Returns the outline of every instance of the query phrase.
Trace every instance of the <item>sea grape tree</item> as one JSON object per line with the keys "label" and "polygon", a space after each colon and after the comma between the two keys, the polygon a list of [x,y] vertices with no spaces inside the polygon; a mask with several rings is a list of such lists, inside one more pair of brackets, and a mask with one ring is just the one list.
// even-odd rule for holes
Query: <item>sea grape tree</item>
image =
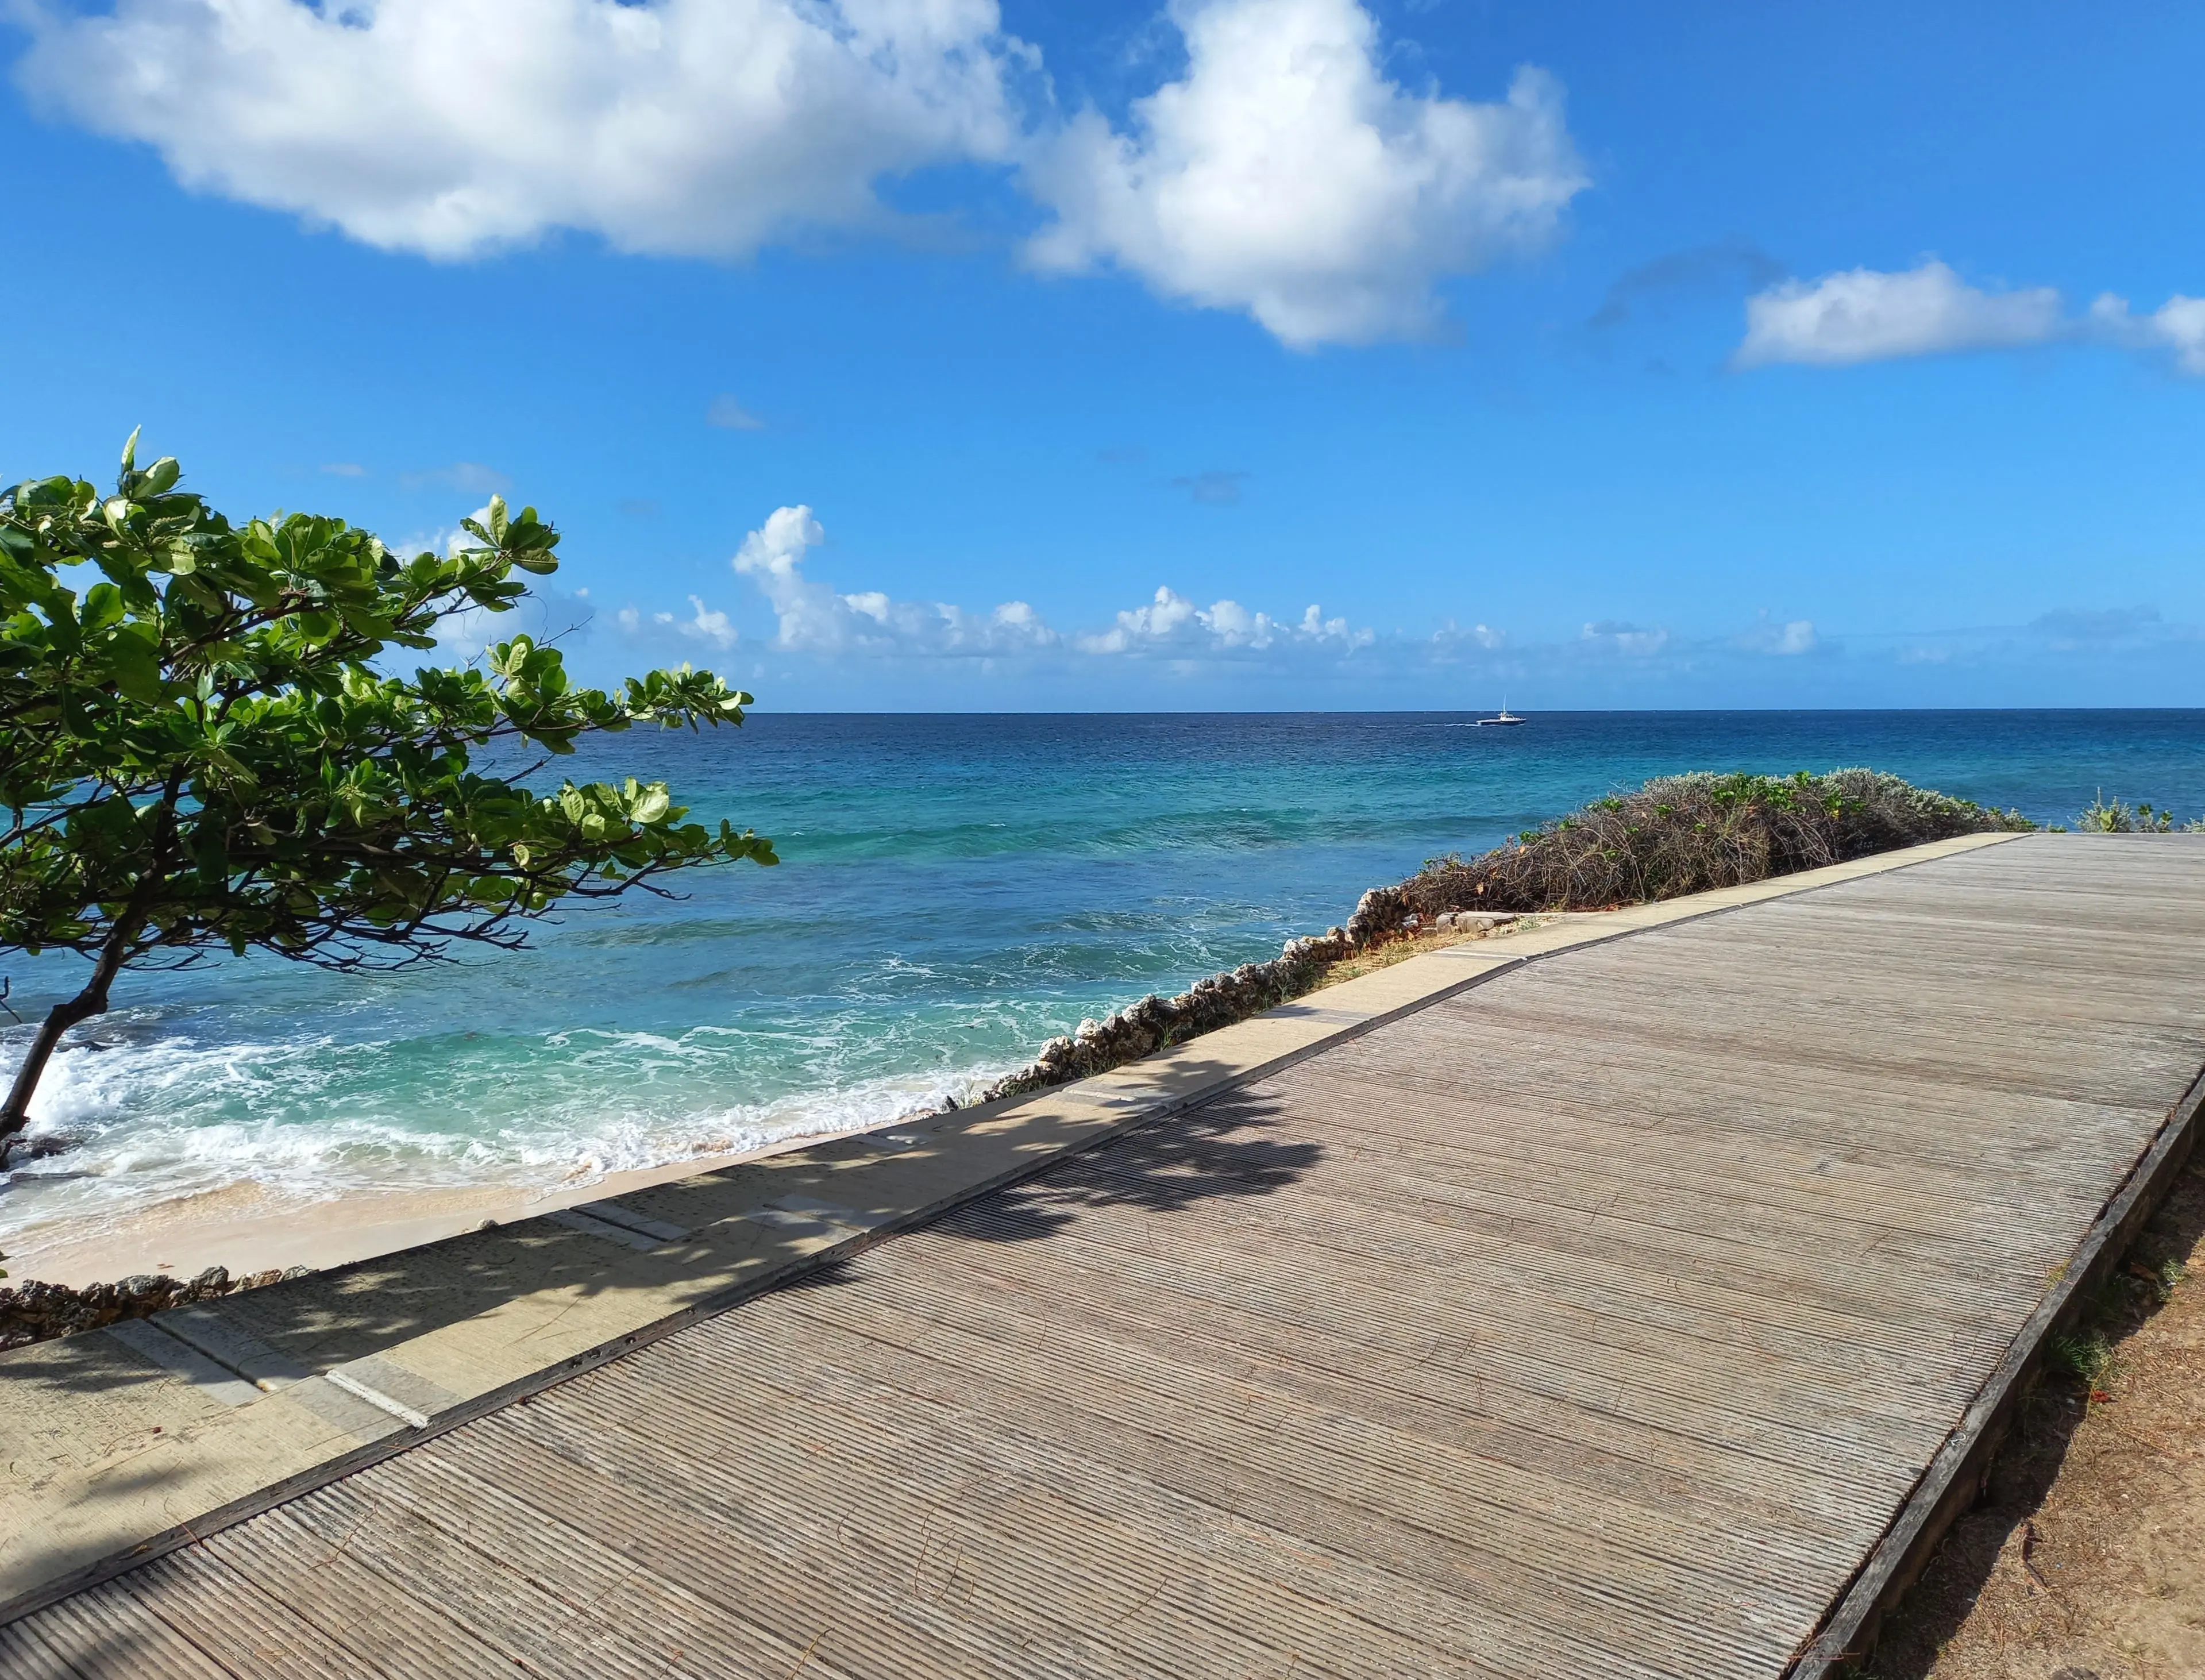
{"label": "sea grape tree", "polygon": [[631,679],[614,692],[572,686],[558,650],[520,635],[490,647],[477,664],[393,673],[394,655],[437,650],[439,627],[460,613],[510,611],[556,564],[554,527],[495,498],[451,552],[401,555],[342,519],[297,513],[235,525],[180,485],[174,458],[137,467],[134,433],[111,496],[69,477],[30,480],[0,496],[0,953],[74,952],[92,965],[85,985],[45,1015],[0,1107],[0,1164],[20,1141],[40,1077],[68,1030],[107,1010],[116,977],[131,965],[174,966],[253,949],[339,970],[391,967],[448,955],[454,945],[520,946],[531,921],[566,903],[654,890],[673,872],[736,859],[776,863],[770,842],[749,831],[694,822],[663,782],[530,782],[584,737],[633,727],[740,725],[752,697],[687,666]]}

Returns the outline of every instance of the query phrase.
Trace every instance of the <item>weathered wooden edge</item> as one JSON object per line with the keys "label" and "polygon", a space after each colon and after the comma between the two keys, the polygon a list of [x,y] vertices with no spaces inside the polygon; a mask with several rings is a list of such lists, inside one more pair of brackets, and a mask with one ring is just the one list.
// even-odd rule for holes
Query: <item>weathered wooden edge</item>
{"label": "weathered wooden edge", "polygon": [[[1554,949],[1501,959],[1495,966],[1442,985],[1269,1060],[1227,1073],[1183,1093],[1140,1103],[1120,1119],[1077,1141],[882,1223],[835,1245],[793,1260],[574,1356],[540,1369],[436,1415],[425,1428],[404,1428],[327,1460],[0,1603],[0,1628],[81,1592],[504,1408],[528,1398],[769,1291],[847,1260],[894,1236],[924,1226],[958,1207],[1036,1176],[1130,1132],[1162,1121],[1530,965],[1646,934],[1986,849],[2021,834],[1985,835],[1982,846],[1915,857],[1942,841],[1885,854],[1877,870],[1836,881],[1815,882],[1662,922],[1592,935]],[[1054,1087],[965,1112],[1003,1110],[1067,1089]]]}
{"label": "weathered wooden edge", "polygon": [[2052,1334],[2073,1316],[2123,1256],[2169,1190],[2191,1152],[2205,1105],[2205,1070],[2201,1072],[2161,1125],[2154,1142],[2106,1203],[2056,1282],[2045,1294],[1917,1483],[1915,1489],[1835,1606],[1785,1671],[1785,1680],[1833,1680],[1871,1654],[1883,1619],[1919,1577],[1949,1528],[1978,1498],[1996,1452],[2038,1369]]}

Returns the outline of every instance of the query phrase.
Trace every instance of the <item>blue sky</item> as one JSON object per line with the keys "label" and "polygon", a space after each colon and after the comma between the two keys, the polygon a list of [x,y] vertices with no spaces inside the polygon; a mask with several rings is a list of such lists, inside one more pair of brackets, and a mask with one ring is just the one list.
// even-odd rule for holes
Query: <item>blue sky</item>
{"label": "blue sky", "polygon": [[0,284],[9,327],[0,472],[104,474],[133,424],[225,509],[338,512],[397,541],[435,543],[495,489],[538,505],[568,532],[546,618],[592,676],[686,658],[723,670],[778,709],[2197,703],[2205,597],[2205,229],[2190,211],[2205,144],[2195,112],[2205,18],[2174,4],[1787,7],[1214,0],[1165,9],[984,0],[374,0],[316,11],[289,0],[12,0],[0,172],[19,233]]}

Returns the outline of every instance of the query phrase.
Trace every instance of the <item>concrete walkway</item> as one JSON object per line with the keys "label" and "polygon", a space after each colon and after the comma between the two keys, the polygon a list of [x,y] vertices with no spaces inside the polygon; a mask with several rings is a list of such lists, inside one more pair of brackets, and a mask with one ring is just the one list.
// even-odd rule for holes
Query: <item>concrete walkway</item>
{"label": "concrete walkway", "polygon": [[2205,842],[2183,836],[2048,836],[1945,846],[1420,958],[1082,1086],[669,1186],[556,1225],[539,1221],[1,1359],[0,1673],[44,1675],[1425,1675],[1758,1677],[1815,1673],[1860,1640],[1958,1501],[2047,1331],[2107,1264],[2187,1143],[2205,1046]]}

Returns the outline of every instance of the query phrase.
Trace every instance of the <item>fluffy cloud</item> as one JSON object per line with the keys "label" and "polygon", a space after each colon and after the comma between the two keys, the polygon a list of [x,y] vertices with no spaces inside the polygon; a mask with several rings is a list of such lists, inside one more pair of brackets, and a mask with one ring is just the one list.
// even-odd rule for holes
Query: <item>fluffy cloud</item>
{"label": "fluffy cloud", "polygon": [[[325,223],[383,248],[459,258],[574,229],[632,252],[739,258],[810,230],[882,229],[897,219],[877,193],[882,180],[942,164],[1012,168],[1057,219],[1030,247],[1037,266],[1062,270],[1114,263],[1176,299],[1250,312],[1287,342],[1355,341],[1425,330],[1436,316],[1433,282],[1545,240],[1585,177],[1564,125],[1558,85],[1537,70],[1520,70],[1505,99],[1481,104],[1407,92],[1382,74],[1377,26],[1357,0],[1186,0],[1174,13],[1190,54],[1187,74],[1136,104],[1130,133],[1088,111],[1066,125],[1013,89],[1043,86],[1038,53],[1002,32],[996,0],[122,0],[96,14],[63,0],[10,0],[31,45],[15,68],[18,84],[45,109],[104,134],[152,145],[184,184]],[[733,403],[719,424],[756,425]]]}
{"label": "fluffy cloud", "polygon": [[2043,342],[2063,333],[2059,294],[2047,288],[1993,294],[1968,285],[1946,264],[1932,259],[1913,270],[1893,273],[1861,268],[1828,275],[1813,282],[1791,280],[1748,298],[1746,335],[1734,359],[1740,367],[1790,362],[1829,367],[1900,357]]}
{"label": "fluffy cloud", "polygon": [[1319,605],[1311,604],[1299,620],[1278,621],[1263,611],[1251,612],[1228,598],[1204,608],[1167,587],[1159,587],[1151,603],[1118,613],[1111,630],[1077,638],[1080,650],[1095,654],[1150,653],[1211,654],[1244,650],[1259,651],[1296,647],[1347,653],[1372,644],[1376,634],[1368,629],[1352,629],[1343,617],[1324,618]]}
{"label": "fluffy cloud", "polygon": [[709,641],[722,650],[733,648],[739,638],[726,611],[710,609],[699,597],[692,594],[688,598],[693,609],[693,617],[681,626],[684,632]]}
{"label": "fluffy cloud", "polygon": [[1812,282],[1792,279],[1747,299],[1747,333],[1732,361],[1741,368],[1787,363],[1828,366],[1977,349],[2076,342],[2115,347],[2166,357],[2181,373],[2205,377],[2205,299],[2176,294],[2156,311],[2139,315],[2119,295],[2104,294],[2079,318],[2065,315],[2060,294],[2050,287],[1995,292],[1969,286],[1945,263],[1932,259],[1909,271],[1888,272],[1861,268],[1828,275]]}
{"label": "fluffy cloud", "polygon": [[2107,341],[2141,350],[2170,353],[2181,373],[2205,377],[2205,299],[2175,294],[2157,311],[2140,316],[2131,313],[2126,300],[2109,294],[2100,296],[2090,310],[2087,323],[2094,334]]}
{"label": "fluffy cloud", "polygon": [[1438,314],[1433,282],[1548,240],[1566,205],[1588,181],[1564,124],[1560,86],[1539,70],[1519,69],[1504,101],[1477,103],[1411,93],[1383,77],[1376,21],[1353,0],[1181,0],[1173,11],[1189,54],[1186,75],[1134,104],[1130,132],[1118,132],[1094,110],[1082,113],[1028,165],[1028,182],[1060,218],[1028,246],[1037,266],[1066,271],[1111,264],[1138,275],[1164,294],[1208,306],[1245,310],[1289,345],[1360,341],[1428,331]]}
{"label": "fluffy cloud", "polygon": [[1278,620],[1227,599],[1204,608],[1162,586],[1148,604],[1118,613],[1109,629],[1066,636],[1051,628],[1029,603],[1012,600],[988,612],[971,612],[950,603],[898,601],[882,591],[843,593],[802,570],[807,552],[823,540],[824,531],[808,507],[781,508],[747,537],[731,564],[755,584],[779,620],[775,645],[786,651],[829,655],[998,657],[1025,655],[1212,656],[1311,651],[1346,654],[1371,644],[1375,634],[1310,605],[1299,620]]}
{"label": "fluffy cloud", "polygon": [[740,256],[797,228],[877,226],[889,218],[874,190],[881,176],[948,161],[1007,159],[1017,133],[1004,87],[1022,50],[1001,36],[995,0],[360,0],[342,6],[287,0],[118,0],[110,12],[86,15],[46,0],[26,0],[19,13],[32,38],[16,78],[32,98],[97,132],[152,145],[185,184],[329,223],[374,246],[458,258],[565,227],[598,234],[623,251]]}
{"label": "fluffy cloud", "polygon": [[732,563],[735,572],[753,580],[777,616],[776,645],[783,650],[816,653],[996,655],[1032,651],[1055,644],[1059,638],[1025,602],[1007,602],[985,614],[972,614],[954,605],[896,601],[880,591],[841,595],[826,583],[804,576],[801,567],[806,551],[824,539],[823,529],[806,506],[781,508],[747,537]]}

